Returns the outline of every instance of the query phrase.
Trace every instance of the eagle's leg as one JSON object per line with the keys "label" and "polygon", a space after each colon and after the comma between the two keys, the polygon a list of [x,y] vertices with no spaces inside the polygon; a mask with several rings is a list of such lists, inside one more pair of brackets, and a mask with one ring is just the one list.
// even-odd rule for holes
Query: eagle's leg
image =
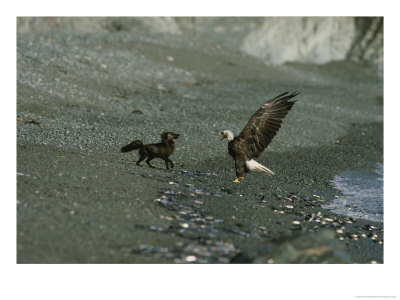
{"label": "eagle's leg", "polygon": [[244,179],[244,175],[246,171],[245,165],[239,160],[235,159],[236,176],[233,182],[236,183],[240,183],[239,179],[243,180]]}

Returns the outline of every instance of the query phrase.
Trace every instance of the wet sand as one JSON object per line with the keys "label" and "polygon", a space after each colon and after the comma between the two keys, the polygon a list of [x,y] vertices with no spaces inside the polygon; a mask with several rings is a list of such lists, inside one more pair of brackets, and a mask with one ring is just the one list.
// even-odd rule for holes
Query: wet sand
{"label": "wet sand", "polygon": [[[190,43],[190,37],[180,37],[121,33],[77,35],[67,34],[18,34],[17,64],[17,263],[358,263],[383,262],[383,224],[336,215],[321,208],[321,204],[329,203],[339,192],[332,187],[331,181],[334,176],[345,170],[370,170],[383,160],[383,81],[370,70],[351,62],[337,62],[324,65],[288,64],[281,66],[270,66],[259,60],[205,40]],[[250,117],[267,99],[286,91],[299,91],[298,101],[284,121],[282,127],[259,161],[278,174],[273,177],[248,174],[242,184],[234,184],[234,163],[227,153],[227,144],[215,134],[227,128],[240,132]],[[120,147],[137,138],[146,143],[158,142],[160,133],[167,130],[180,133],[172,159],[177,165],[168,172],[162,160],[153,160],[156,169],[136,166],[137,152],[119,153]]]}

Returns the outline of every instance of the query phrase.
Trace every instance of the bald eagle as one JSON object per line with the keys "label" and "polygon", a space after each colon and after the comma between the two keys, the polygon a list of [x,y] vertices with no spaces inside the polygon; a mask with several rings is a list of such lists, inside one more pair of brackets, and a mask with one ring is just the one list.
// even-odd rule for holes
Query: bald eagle
{"label": "bald eagle", "polygon": [[240,183],[239,179],[244,179],[244,174],[250,171],[254,171],[258,173],[264,172],[271,176],[275,174],[274,172],[254,160],[260,156],[276,134],[281,126],[282,120],[293,106],[296,101],[288,101],[300,93],[295,92],[290,94],[286,92],[270,100],[269,100],[254,113],[247,124],[240,133],[237,138],[231,130],[225,130],[217,134],[222,136],[222,141],[225,137],[229,141],[228,146],[228,152],[235,159],[236,177],[233,182]]}

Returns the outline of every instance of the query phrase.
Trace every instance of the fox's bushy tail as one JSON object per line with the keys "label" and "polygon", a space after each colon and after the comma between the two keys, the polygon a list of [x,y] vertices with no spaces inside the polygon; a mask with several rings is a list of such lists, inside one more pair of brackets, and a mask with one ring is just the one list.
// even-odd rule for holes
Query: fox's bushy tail
{"label": "fox's bushy tail", "polygon": [[121,152],[130,152],[128,151],[136,150],[142,147],[143,145],[142,141],[139,140],[135,140],[133,141],[129,144],[125,146],[124,146],[121,148]]}

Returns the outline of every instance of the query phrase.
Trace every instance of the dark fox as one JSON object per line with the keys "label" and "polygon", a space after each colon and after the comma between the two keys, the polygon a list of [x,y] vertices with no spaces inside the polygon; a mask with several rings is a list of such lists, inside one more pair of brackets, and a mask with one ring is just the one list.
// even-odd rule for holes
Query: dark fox
{"label": "dark fox", "polygon": [[178,139],[180,135],[172,132],[163,132],[161,135],[161,142],[159,143],[145,145],[139,140],[134,140],[129,144],[121,148],[121,152],[127,152],[139,149],[139,159],[136,163],[139,167],[141,162],[147,157],[146,163],[152,168],[156,168],[149,162],[155,158],[159,158],[164,159],[167,170],[169,170],[169,164],[173,169],[174,163],[168,157],[173,153],[175,144],[173,139]]}

